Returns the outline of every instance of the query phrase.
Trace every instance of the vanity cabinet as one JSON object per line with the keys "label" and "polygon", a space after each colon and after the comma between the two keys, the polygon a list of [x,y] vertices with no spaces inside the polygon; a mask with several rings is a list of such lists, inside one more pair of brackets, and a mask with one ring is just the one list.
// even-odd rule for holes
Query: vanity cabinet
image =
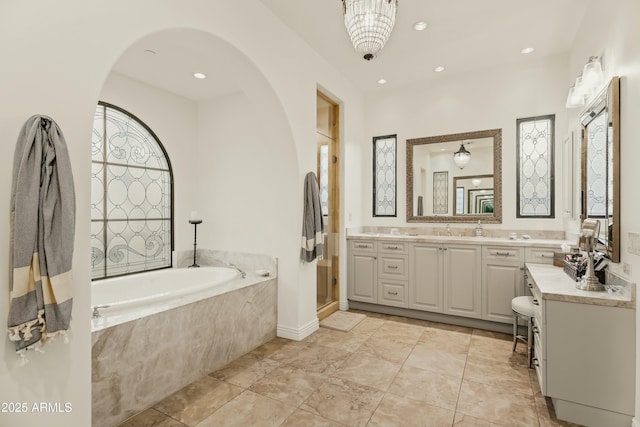
{"label": "vanity cabinet", "polygon": [[377,303],[378,280],[377,241],[354,240],[350,242],[349,248],[348,267],[348,296],[350,300],[372,303]]}
{"label": "vanity cabinet", "polygon": [[407,243],[403,242],[388,242],[384,241],[378,243],[378,279],[377,284],[378,290],[378,304],[401,307],[408,307],[408,302],[407,288],[409,265],[408,256]]}
{"label": "vanity cabinet", "polygon": [[513,297],[524,295],[524,276],[525,254],[524,248],[516,247],[484,246],[482,258],[482,319],[502,323],[513,323],[513,315],[511,304]]}
{"label": "vanity cabinet", "polygon": [[409,249],[409,308],[474,318],[481,318],[481,283],[480,279],[481,263],[481,247],[472,245],[454,245],[411,243]]}

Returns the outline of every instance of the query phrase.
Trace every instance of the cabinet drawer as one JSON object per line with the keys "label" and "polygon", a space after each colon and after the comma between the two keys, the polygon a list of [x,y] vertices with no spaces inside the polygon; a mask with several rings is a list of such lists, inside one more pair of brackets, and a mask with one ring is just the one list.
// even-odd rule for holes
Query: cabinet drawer
{"label": "cabinet drawer", "polygon": [[384,242],[379,242],[378,249],[379,253],[393,253],[408,254],[408,244],[404,242]]}
{"label": "cabinet drawer", "polygon": [[537,340],[534,345],[534,353],[533,364],[535,369],[542,395],[545,396],[547,395],[546,386],[546,361],[544,357],[540,357],[543,355],[542,351],[539,346]]}
{"label": "cabinet drawer", "polygon": [[392,256],[394,255],[380,255],[378,258],[378,264],[379,268],[378,273],[380,278],[385,278],[401,280],[408,280],[408,256],[404,255]]}
{"label": "cabinet drawer", "polygon": [[529,247],[525,249],[525,256],[526,262],[535,263],[552,264],[554,257],[554,252],[552,249],[540,248],[535,248]]}
{"label": "cabinet drawer", "polygon": [[379,280],[378,299],[378,303],[386,305],[401,307],[408,307],[408,302],[406,289],[407,287],[407,282],[403,281],[385,280]]}
{"label": "cabinet drawer", "polygon": [[482,255],[484,260],[515,260],[524,261],[524,248],[514,247],[487,246],[486,246],[483,246],[483,253]]}
{"label": "cabinet drawer", "polygon": [[368,252],[377,253],[377,242],[373,241],[365,240],[351,240],[351,249],[355,251],[362,252]]}

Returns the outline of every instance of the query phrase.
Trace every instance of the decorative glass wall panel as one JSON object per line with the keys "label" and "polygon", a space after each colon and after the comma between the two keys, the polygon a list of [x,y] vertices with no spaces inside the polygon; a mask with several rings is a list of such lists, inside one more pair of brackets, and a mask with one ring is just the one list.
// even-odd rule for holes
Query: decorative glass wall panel
{"label": "decorative glass wall panel", "polygon": [[554,135],[555,115],[517,119],[517,218],[554,218]]}
{"label": "decorative glass wall panel", "polygon": [[448,214],[448,172],[444,171],[445,172],[433,172],[433,214]]}
{"label": "decorative glass wall panel", "polygon": [[328,215],[329,183],[329,144],[324,144],[319,147],[319,193],[322,215],[326,216]]}
{"label": "decorative glass wall panel", "polygon": [[373,204],[373,216],[377,217],[381,216],[396,217],[396,165],[397,161],[396,156],[396,135],[373,137],[373,175],[374,179]]}
{"label": "decorative glass wall panel", "polygon": [[587,216],[602,218],[606,217],[607,209],[611,210],[607,203],[607,192],[611,190],[611,186],[607,179],[607,168],[611,162],[611,155],[612,150],[607,150],[607,113],[603,112],[593,119],[586,128],[586,132],[588,132],[587,142],[586,177],[586,192]]}
{"label": "decorative glass wall panel", "polygon": [[92,140],[91,240],[92,279],[101,278],[138,272],[171,266],[172,236],[172,175],[169,161],[159,140],[146,125],[130,114],[114,106],[100,103],[96,110]]}

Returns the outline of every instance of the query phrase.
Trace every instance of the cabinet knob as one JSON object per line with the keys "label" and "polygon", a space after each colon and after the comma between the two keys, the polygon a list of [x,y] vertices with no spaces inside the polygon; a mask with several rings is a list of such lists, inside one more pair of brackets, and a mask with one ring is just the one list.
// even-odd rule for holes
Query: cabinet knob
{"label": "cabinet knob", "polygon": [[540,365],[539,361],[537,357],[534,357],[533,360],[533,365],[537,367],[541,366]]}
{"label": "cabinet knob", "polygon": [[532,301],[533,304],[536,305],[540,305],[540,304],[537,298],[534,298]]}
{"label": "cabinet knob", "polygon": [[533,326],[532,329],[533,332],[539,334],[539,328],[537,326]]}

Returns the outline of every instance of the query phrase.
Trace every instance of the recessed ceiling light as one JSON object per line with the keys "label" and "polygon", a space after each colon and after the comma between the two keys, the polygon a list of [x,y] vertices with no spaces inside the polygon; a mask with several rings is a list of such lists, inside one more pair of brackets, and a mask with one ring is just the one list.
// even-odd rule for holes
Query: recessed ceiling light
{"label": "recessed ceiling light", "polygon": [[438,66],[433,69],[434,72],[439,73],[445,70],[445,67],[441,66]]}
{"label": "recessed ceiling light", "polygon": [[206,74],[200,72],[196,72],[192,75],[197,79],[205,79],[207,77]]}
{"label": "recessed ceiling light", "polygon": [[521,50],[522,55],[523,54],[527,54],[532,53],[535,49],[532,47],[528,47]]}
{"label": "recessed ceiling light", "polygon": [[413,24],[413,29],[417,31],[422,31],[426,29],[428,25],[425,21],[419,21]]}
{"label": "recessed ceiling light", "polygon": [[381,85],[383,85],[387,83],[387,80],[383,78],[380,79],[376,82]]}

